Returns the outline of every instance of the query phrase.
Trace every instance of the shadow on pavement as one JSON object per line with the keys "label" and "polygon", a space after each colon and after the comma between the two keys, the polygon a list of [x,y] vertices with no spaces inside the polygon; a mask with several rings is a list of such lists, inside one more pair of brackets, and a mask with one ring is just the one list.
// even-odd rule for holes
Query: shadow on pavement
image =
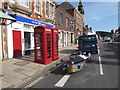
{"label": "shadow on pavement", "polygon": [[63,70],[64,65],[62,63],[61,65],[53,70],[52,69],[50,73],[57,75],[64,75],[68,72],[64,71]]}
{"label": "shadow on pavement", "polygon": [[114,50],[105,50],[103,51],[112,52],[116,50]]}
{"label": "shadow on pavement", "polygon": [[14,57],[14,58],[26,61],[34,62],[34,55],[32,54],[28,54],[30,55],[20,56]]}

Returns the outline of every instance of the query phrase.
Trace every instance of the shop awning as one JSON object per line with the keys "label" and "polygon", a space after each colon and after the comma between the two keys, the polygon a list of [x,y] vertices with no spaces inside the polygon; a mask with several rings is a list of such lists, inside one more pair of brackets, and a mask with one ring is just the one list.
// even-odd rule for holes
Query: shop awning
{"label": "shop awning", "polygon": [[16,21],[16,19],[12,17],[7,15],[4,13],[0,11],[0,19],[3,18],[3,19],[12,20]]}

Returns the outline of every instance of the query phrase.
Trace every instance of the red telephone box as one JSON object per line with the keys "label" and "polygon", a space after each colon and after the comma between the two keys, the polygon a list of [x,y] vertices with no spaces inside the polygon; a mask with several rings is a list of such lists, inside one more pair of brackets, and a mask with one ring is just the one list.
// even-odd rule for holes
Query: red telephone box
{"label": "red telephone box", "polygon": [[56,28],[52,28],[52,56],[53,60],[55,60],[59,58],[58,55],[58,29]]}
{"label": "red telephone box", "polygon": [[36,28],[35,26],[34,33],[34,42],[35,46],[34,50],[35,56],[35,62],[45,64],[47,64],[52,62],[52,29],[50,27],[44,26],[37,26]]}

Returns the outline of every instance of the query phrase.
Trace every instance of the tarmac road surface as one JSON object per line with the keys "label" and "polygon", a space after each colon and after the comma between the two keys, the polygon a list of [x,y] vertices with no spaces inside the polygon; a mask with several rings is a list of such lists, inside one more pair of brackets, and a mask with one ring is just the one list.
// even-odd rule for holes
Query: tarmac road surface
{"label": "tarmac road surface", "polygon": [[[82,70],[72,74],[68,74],[64,71],[63,70],[63,65],[53,70],[47,75],[43,78],[39,80],[40,79],[36,80],[31,86],[30,85],[29,83],[30,88],[118,88],[118,66],[120,63],[118,63],[118,49],[117,45],[115,45],[103,42],[100,42],[99,45],[99,53],[97,54],[92,54],[92,63],[90,63]],[[77,51],[77,48],[76,49]]]}

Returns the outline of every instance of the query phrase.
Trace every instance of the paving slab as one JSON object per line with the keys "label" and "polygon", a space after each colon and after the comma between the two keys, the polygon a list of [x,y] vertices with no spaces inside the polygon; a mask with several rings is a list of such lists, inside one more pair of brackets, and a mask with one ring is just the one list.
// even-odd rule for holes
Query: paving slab
{"label": "paving slab", "polygon": [[2,85],[1,83],[2,87],[2,88],[6,88],[12,86],[10,85],[13,85],[8,82],[2,80]]}

